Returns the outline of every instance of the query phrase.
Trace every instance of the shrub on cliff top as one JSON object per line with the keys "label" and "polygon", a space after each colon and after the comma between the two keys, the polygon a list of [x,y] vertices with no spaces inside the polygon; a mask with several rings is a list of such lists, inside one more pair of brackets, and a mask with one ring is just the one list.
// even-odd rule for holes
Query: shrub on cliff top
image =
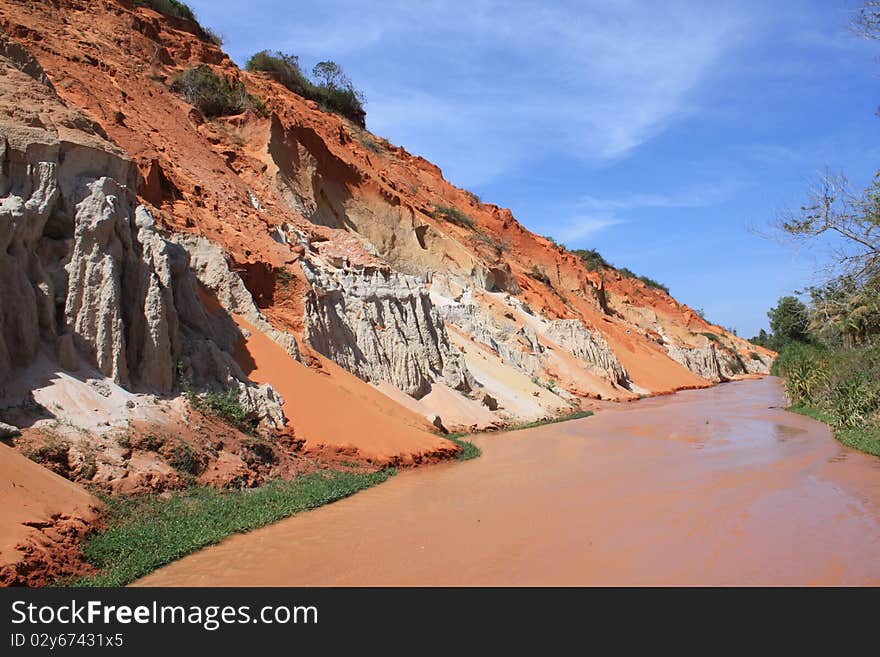
{"label": "shrub on cliff top", "polygon": [[435,205],[432,214],[434,218],[443,220],[454,224],[473,229],[476,223],[471,218],[452,206]]}
{"label": "shrub on cliff top", "polygon": [[637,279],[647,286],[664,291],[667,295],[671,293],[668,287],[662,284],[657,281],[646,276],[640,276],[631,270],[625,267],[619,268],[616,270],[624,277]]}
{"label": "shrub on cliff top", "polygon": [[657,281],[646,276],[639,276],[638,279],[644,283],[649,287],[655,288],[661,290],[667,294],[667,295],[671,293],[668,287],[662,284]]}
{"label": "shrub on cliff top", "polygon": [[178,0],[134,0],[134,5],[150,8],[159,13],[173,18],[177,18],[189,21],[195,24],[199,31],[199,35],[204,39],[213,43],[218,46],[222,45],[222,39],[218,33],[211,29],[203,26],[199,23],[193,10],[186,4]]}
{"label": "shrub on cliff top", "polygon": [[171,89],[180,94],[189,102],[196,107],[207,117],[239,114],[249,108],[259,109],[261,103],[248,93],[243,83],[239,80],[230,81],[224,77],[219,76],[208,66],[203,64],[196,67],[186,69],[172,82]]}
{"label": "shrub on cliff top", "polygon": [[270,73],[282,84],[294,93],[316,102],[324,109],[344,116],[364,128],[366,112],[363,107],[364,99],[362,93],[355,88],[340,66],[332,61],[321,61],[312,69],[312,79],[308,78],[301,69],[298,56],[275,51],[264,50],[253,55],[246,64],[246,70]]}
{"label": "shrub on cliff top", "polygon": [[572,251],[572,253],[580,258],[584,263],[587,269],[591,271],[596,271],[605,268],[610,268],[611,266],[597,250],[593,249],[577,249]]}
{"label": "shrub on cliff top", "polygon": [[302,96],[307,96],[311,83],[303,73],[300,67],[298,56],[284,53],[278,51],[274,52],[263,50],[250,57],[246,64],[246,70],[251,71],[259,71],[269,73],[290,90]]}
{"label": "shrub on cliff top", "polygon": [[141,6],[150,8],[164,15],[187,20],[198,23],[194,11],[186,4],[178,0],[134,0],[135,6]]}

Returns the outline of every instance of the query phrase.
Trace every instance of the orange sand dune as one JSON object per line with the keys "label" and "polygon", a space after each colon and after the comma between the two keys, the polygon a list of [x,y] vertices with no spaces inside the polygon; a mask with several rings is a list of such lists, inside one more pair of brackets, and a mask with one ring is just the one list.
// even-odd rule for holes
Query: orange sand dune
{"label": "orange sand dune", "polygon": [[74,559],[76,555],[51,554],[72,549],[75,540],[95,518],[100,502],[82,488],[29,459],[10,447],[0,443],[0,583],[38,583],[31,578],[38,575],[31,573],[24,579],[17,578],[14,566],[26,556],[39,568],[42,558],[34,559],[34,553],[46,552],[59,568],[66,556]]}
{"label": "orange sand dune", "polygon": [[251,334],[239,344],[236,359],[249,377],[257,383],[269,383],[284,399],[283,409],[297,436],[305,440],[306,450],[355,456],[376,464],[408,465],[438,459],[455,453],[458,449],[453,443],[431,432],[425,418],[401,406],[379,391],[325,358],[319,357],[322,369],[309,368],[291,358],[282,348],[239,316],[234,316],[239,326]]}

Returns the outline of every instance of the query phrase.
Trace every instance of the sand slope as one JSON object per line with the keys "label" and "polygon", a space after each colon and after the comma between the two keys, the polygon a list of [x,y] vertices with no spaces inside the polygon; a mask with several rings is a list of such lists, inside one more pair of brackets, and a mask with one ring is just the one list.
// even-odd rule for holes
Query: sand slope
{"label": "sand slope", "polygon": [[[66,561],[77,558],[72,546],[95,518],[100,502],[82,488],[32,461],[8,446],[0,443],[0,551],[0,584],[28,584],[43,583],[53,568],[58,568]],[[27,556],[29,563],[28,572],[20,572],[16,567]]]}
{"label": "sand slope", "polygon": [[431,432],[425,418],[405,408],[327,359],[319,358],[321,369],[309,368],[293,359],[278,345],[237,315],[234,320],[250,334],[239,346],[236,357],[246,374],[257,383],[270,383],[284,398],[284,412],[299,438],[305,439],[305,450],[358,457],[376,464],[408,465],[441,458],[459,450],[454,444]]}

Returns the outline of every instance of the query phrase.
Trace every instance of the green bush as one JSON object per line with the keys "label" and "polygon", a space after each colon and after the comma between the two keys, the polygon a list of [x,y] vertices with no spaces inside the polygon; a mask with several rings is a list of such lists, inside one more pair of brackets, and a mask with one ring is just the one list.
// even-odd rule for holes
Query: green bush
{"label": "green bush", "polygon": [[195,450],[189,444],[182,442],[175,446],[168,461],[170,465],[184,475],[194,476],[200,474],[204,469],[207,461]]}
{"label": "green bush", "polygon": [[134,5],[150,8],[166,16],[177,18],[189,21],[195,24],[199,30],[199,34],[202,38],[219,46],[222,45],[222,39],[218,33],[211,29],[205,27],[200,24],[193,10],[186,4],[178,0],[134,0]]}
{"label": "green bush", "polygon": [[295,278],[294,274],[285,268],[282,267],[276,270],[276,280],[281,286],[286,288]]}
{"label": "green bush", "polygon": [[243,83],[239,80],[230,81],[224,77],[219,76],[208,66],[203,64],[185,70],[172,82],[171,89],[182,96],[209,118],[218,116],[239,114],[250,108],[258,108],[260,103],[248,93]]}
{"label": "green bush", "polygon": [[505,239],[499,240],[483,232],[479,232],[472,237],[474,242],[486,245],[494,250],[499,254],[501,254],[509,251],[511,244],[509,240]]}
{"label": "green bush", "polygon": [[824,413],[831,425],[838,429],[859,429],[875,426],[880,418],[880,347],[832,350],[804,343],[792,342],[780,353],[773,365],[772,372],[784,378],[787,393],[793,405],[817,408]]}
{"label": "green bush", "polygon": [[246,64],[246,70],[251,71],[257,71],[269,73],[283,85],[293,92],[308,98],[313,85],[303,73],[297,56],[283,53],[278,51],[272,52],[265,50],[257,53],[250,57]]}
{"label": "green bush", "polygon": [[197,22],[195,14],[191,8],[186,4],[177,0],[134,0],[135,6],[139,6],[148,7],[164,15],[187,20]]}
{"label": "green bush", "polygon": [[250,71],[259,71],[269,73],[292,92],[316,102],[324,109],[344,116],[363,128],[365,124],[364,98],[362,94],[355,88],[339,66],[331,61],[321,62],[314,67],[312,75],[317,81],[308,78],[301,69],[298,56],[281,52],[264,50],[253,55],[246,63],[246,69]]}
{"label": "green bush", "polygon": [[597,250],[593,249],[578,249],[571,252],[580,258],[584,263],[587,269],[591,271],[597,271],[606,268],[611,268],[611,266]]}
{"label": "green bush", "polygon": [[547,285],[551,285],[551,280],[544,270],[535,264],[532,267],[531,271],[527,272],[528,276]]}
{"label": "green bush", "polygon": [[713,333],[709,332],[701,332],[700,335],[702,335],[712,341],[719,344],[721,343],[719,336]]}
{"label": "green bush", "polygon": [[198,397],[199,401],[197,405],[200,409],[223,420],[229,424],[241,429],[250,429],[247,423],[247,414],[240,403],[238,391],[234,389],[222,392],[210,391]]}
{"label": "green bush", "polygon": [[475,227],[475,222],[471,218],[454,207],[441,205],[435,205],[432,214],[434,218],[449,222],[454,224],[472,229]]}
{"label": "green bush", "polygon": [[649,287],[661,290],[667,294],[670,294],[670,289],[666,286],[646,276],[638,276],[638,280],[642,281],[644,283]]}

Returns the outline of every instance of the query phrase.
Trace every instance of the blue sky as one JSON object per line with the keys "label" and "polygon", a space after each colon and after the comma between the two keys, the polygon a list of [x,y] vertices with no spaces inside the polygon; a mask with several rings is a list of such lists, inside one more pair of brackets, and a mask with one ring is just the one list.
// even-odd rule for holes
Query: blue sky
{"label": "blue sky", "polygon": [[823,248],[797,251],[763,235],[782,210],[798,207],[821,171],[844,171],[857,186],[867,183],[880,164],[877,107],[880,102],[880,44],[857,39],[847,28],[860,0],[683,1],[585,0],[547,4],[532,2],[360,2],[325,0],[321,2],[188,0],[202,22],[224,35],[224,49],[241,65],[255,50],[270,49],[298,54],[306,70],[322,58],[337,61],[367,97],[367,128],[438,164],[448,180],[512,211],[529,230],[553,236],[571,248],[596,248],[610,261],[666,283],[679,300],[704,310],[708,318],[750,337],[766,324],[766,310],[782,295],[817,281],[815,272],[827,255]]}

